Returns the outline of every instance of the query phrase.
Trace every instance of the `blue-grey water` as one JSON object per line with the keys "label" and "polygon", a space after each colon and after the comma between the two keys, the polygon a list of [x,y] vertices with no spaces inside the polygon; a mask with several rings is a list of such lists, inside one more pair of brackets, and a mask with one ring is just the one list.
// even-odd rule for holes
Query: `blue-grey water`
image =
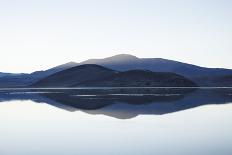
{"label": "blue-grey water", "polygon": [[51,90],[43,89],[36,90],[26,89],[20,90],[16,89],[0,89],[0,155],[155,155],[194,155],[198,154],[207,155],[232,155],[232,88],[222,88],[191,90],[167,90],[135,90],[133,87],[130,91],[122,89],[118,90],[71,90],[55,89]]}

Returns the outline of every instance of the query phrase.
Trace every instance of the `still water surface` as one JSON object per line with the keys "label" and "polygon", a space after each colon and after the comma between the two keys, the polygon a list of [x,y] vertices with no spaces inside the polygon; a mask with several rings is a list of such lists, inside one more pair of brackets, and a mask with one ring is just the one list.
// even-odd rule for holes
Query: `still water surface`
{"label": "still water surface", "polygon": [[26,90],[22,91],[14,90],[0,90],[0,155],[106,155],[152,155],[156,154],[161,155],[194,155],[198,154],[209,155],[232,155],[232,102],[231,89],[227,89],[223,91],[214,90],[212,91],[197,91],[185,93],[179,91],[169,92],[152,91],[138,92],[127,92],[123,91],[102,93],[73,91],[65,92],[58,90],[52,91],[42,90],[34,91]]}

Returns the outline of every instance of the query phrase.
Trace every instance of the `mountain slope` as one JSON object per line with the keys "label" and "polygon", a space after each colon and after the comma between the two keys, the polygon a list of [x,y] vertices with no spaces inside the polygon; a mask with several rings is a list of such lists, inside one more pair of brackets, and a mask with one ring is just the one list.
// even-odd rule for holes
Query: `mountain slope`
{"label": "mountain slope", "polygon": [[26,87],[26,86],[31,84],[39,80],[55,73],[61,71],[75,66],[79,64],[76,63],[74,62],[71,62],[61,65],[55,67],[44,71],[37,71],[30,74],[9,74],[5,76],[0,77],[0,87]]}
{"label": "mountain slope", "polygon": [[174,73],[161,73],[142,70],[133,70],[124,72],[120,72],[116,71],[97,65],[79,65],[81,66],[74,67],[54,74],[39,81],[32,85],[34,87],[75,87],[79,86],[92,87],[146,87],[192,87],[197,86],[193,82],[189,80],[182,76],[178,75]]}
{"label": "mountain slope", "polygon": [[63,64],[52,68],[44,71],[37,71],[30,74],[30,76],[37,77],[39,79],[40,79],[53,74],[60,71],[71,68],[72,67],[76,66],[79,64],[75,62],[69,62],[64,64]]}
{"label": "mountain slope", "polygon": [[231,80],[225,81],[222,83],[219,82],[215,83],[215,81],[219,81],[221,77],[228,76],[232,75],[232,70],[228,69],[214,68],[207,68],[180,62],[159,58],[138,58],[134,56],[125,54],[122,54],[103,59],[91,59],[83,62],[80,64],[96,64],[101,65],[105,67],[120,71],[134,70],[136,69],[149,70],[155,72],[172,72],[181,75],[190,79],[197,83],[198,85],[203,86],[227,86],[232,85]]}
{"label": "mountain slope", "polygon": [[95,80],[99,78],[103,78],[107,76],[109,76],[117,72],[98,65],[80,65],[82,66],[73,67],[69,69],[65,70],[62,71],[49,76],[39,81],[32,85],[32,86],[37,87],[69,87],[75,85],[79,84],[77,83],[82,83],[88,81]]}
{"label": "mountain slope", "polygon": [[4,73],[0,74],[0,87],[24,87],[60,71],[76,66],[86,64],[94,64],[98,65],[115,70],[119,71],[138,70],[149,70],[155,72],[170,72],[178,74],[188,78],[196,83],[200,86],[220,86],[224,87],[228,86],[232,86],[232,70],[228,69],[212,68],[207,68],[180,62],[159,58],[138,58],[134,56],[125,54],[118,55],[102,59],[92,59],[79,63],[72,62],[52,68],[44,71],[40,71],[34,72],[30,74],[19,74],[15,75],[15,74]]}
{"label": "mountain slope", "polygon": [[8,73],[0,72],[0,79],[1,77],[10,76],[17,76],[21,74],[13,73]]}
{"label": "mountain slope", "polygon": [[157,72],[153,72],[144,70],[129,70],[131,71],[120,72],[116,73],[111,76],[106,77],[104,78],[100,78],[96,80],[91,81],[87,81],[83,83],[74,86],[93,86],[114,87],[192,87],[197,86],[193,82],[189,80],[182,76],[178,75],[174,73]]}
{"label": "mountain slope", "polygon": [[124,71],[138,69],[148,70],[158,72],[173,72],[187,77],[191,77],[204,76],[212,74],[217,75],[224,75],[231,74],[232,70],[227,69],[211,68],[200,67],[195,65],[180,62],[166,59],[158,58],[138,58],[134,56],[126,54],[122,54],[103,59],[91,59],[83,62],[80,64],[96,64],[100,65],[116,70],[120,71]]}

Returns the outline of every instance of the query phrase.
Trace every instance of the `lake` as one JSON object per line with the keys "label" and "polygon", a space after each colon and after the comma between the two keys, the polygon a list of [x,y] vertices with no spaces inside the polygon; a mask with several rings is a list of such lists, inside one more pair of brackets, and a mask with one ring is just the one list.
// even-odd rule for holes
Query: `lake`
{"label": "lake", "polygon": [[152,155],[156,154],[161,155],[194,155],[198,154],[209,155],[232,155],[232,149],[232,88],[140,88],[95,88],[67,89],[63,88],[19,89],[0,89],[0,155],[109,155]]}

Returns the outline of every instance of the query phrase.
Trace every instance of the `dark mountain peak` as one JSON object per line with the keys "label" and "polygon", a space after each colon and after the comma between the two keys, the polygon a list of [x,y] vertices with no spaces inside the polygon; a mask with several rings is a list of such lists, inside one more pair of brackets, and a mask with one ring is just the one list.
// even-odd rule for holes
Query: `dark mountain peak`
{"label": "dark mountain peak", "polygon": [[[56,73],[49,76],[47,78],[55,77],[60,75],[64,76],[63,75],[69,76],[72,75],[85,74],[89,74],[89,75],[94,73],[103,71],[108,72],[116,72],[112,70],[99,65],[93,64],[83,64],[85,65],[80,65],[69,68]],[[72,78],[74,78],[73,76]]]}
{"label": "dark mountain peak", "polygon": [[98,65],[92,64],[85,64],[83,65],[77,66],[58,72],[47,77],[33,84],[33,86],[38,87],[69,87],[75,85],[79,85],[77,84],[81,83],[108,76],[110,76],[115,73],[117,72],[115,71]]}

